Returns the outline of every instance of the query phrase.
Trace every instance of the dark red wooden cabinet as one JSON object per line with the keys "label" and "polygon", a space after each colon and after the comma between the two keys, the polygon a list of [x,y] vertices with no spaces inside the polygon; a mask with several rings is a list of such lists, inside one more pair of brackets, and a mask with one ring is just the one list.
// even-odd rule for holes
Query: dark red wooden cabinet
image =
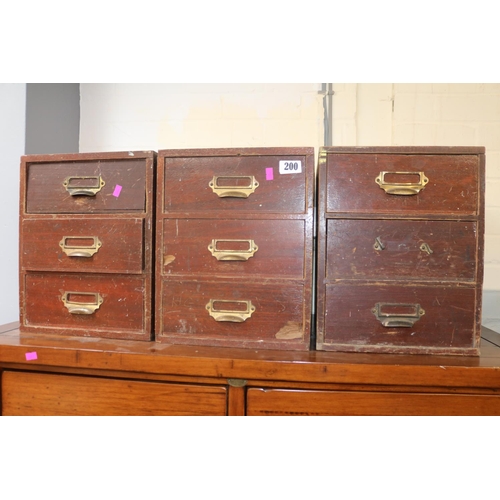
{"label": "dark red wooden cabinet", "polygon": [[314,148],[244,148],[233,149],[162,150],[158,154],[158,163],[156,219],[156,341],[177,344],[271,348],[289,350],[307,350],[310,346],[313,231]]}
{"label": "dark red wooden cabinet", "polygon": [[29,155],[21,157],[20,235],[20,330],[24,332],[47,332],[70,335],[142,340],[152,340],[153,243],[153,212],[156,153],[148,151],[136,152],[88,153],[53,155]]}
{"label": "dark red wooden cabinet", "polygon": [[318,173],[318,222],[317,349],[366,352],[451,354],[477,355],[479,347],[483,272],[484,190],[485,149],[481,147],[391,147],[365,148],[329,147],[320,149]]}

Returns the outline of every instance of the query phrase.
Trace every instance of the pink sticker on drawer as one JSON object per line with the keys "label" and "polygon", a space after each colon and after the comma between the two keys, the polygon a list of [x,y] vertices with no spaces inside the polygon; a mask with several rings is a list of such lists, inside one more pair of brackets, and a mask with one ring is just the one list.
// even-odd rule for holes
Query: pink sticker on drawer
{"label": "pink sticker on drawer", "polygon": [[114,188],[113,196],[118,197],[119,197],[120,193],[121,193],[122,187],[121,185],[116,185],[115,190]]}
{"label": "pink sticker on drawer", "polygon": [[27,352],[25,355],[26,360],[29,361],[33,360],[37,360],[37,353],[35,352]]}
{"label": "pink sticker on drawer", "polygon": [[272,166],[271,168],[266,168],[266,180],[273,180],[274,178],[274,174]]}

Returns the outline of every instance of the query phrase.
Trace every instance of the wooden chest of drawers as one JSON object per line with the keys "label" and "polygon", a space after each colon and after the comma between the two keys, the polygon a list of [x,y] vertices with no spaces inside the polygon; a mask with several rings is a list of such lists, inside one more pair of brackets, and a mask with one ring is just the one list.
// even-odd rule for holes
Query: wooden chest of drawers
{"label": "wooden chest of drawers", "polygon": [[156,309],[155,332],[157,341],[181,344],[306,350],[310,348],[313,224],[314,148],[245,148],[239,149],[164,150],[158,152],[156,271]]}
{"label": "wooden chest of drawers", "polygon": [[479,351],[483,262],[485,148],[446,147],[432,148],[419,147],[353,148],[327,147],[320,150],[318,177],[318,268],[317,295],[317,349],[341,351],[477,355]]}
{"label": "wooden chest of drawers", "polygon": [[153,222],[152,224],[156,152],[124,152],[120,153],[89,153],[54,155],[30,155],[21,157],[20,232],[20,330],[27,332],[49,332],[69,335],[141,340],[150,340],[152,336]]}

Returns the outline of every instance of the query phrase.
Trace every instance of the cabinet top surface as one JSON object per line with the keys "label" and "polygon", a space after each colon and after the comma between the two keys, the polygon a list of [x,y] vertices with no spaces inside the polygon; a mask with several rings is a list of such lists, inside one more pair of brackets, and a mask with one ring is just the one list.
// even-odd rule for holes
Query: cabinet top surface
{"label": "cabinet top surface", "polygon": [[500,335],[486,328],[482,329],[481,356],[399,355],[326,352],[315,351],[303,352],[172,345],[152,342],[112,340],[86,337],[68,337],[20,333],[17,322],[0,326],[0,367],[23,365],[32,369],[42,369],[55,366],[76,369],[110,370],[133,373],[166,374],[205,377],[284,381],[296,382],[415,385],[500,388]]}
{"label": "cabinet top surface", "polygon": [[39,154],[25,155],[21,156],[21,163],[34,163],[75,161],[98,160],[129,159],[141,159],[150,158],[155,159],[157,156],[157,152],[150,150],[144,150],[142,151],[128,151],[106,152],[71,153],[43,154]]}
{"label": "cabinet top surface", "polygon": [[406,154],[442,154],[446,155],[461,154],[485,154],[485,146],[397,146],[328,146],[320,148],[320,153],[328,153],[332,154],[339,153],[354,153],[361,154],[366,153],[393,154],[397,153]]}
{"label": "cabinet top surface", "polygon": [[220,156],[254,156],[297,155],[314,155],[314,148],[310,147],[268,147],[250,148],[213,148],[181,149],[170,149],[158,151],[159,157],[173,157]]}

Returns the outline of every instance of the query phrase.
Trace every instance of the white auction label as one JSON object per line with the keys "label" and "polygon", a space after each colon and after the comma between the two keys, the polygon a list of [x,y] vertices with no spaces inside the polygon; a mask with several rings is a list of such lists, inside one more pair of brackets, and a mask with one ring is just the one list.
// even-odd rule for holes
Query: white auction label
{"label": "white auction label", "polygon": [[291,174],[300,173],[302,172],[302,168],[301,161],[293,160],[281,160],[283,161],[279,161],[279,173],[282,174]]}

